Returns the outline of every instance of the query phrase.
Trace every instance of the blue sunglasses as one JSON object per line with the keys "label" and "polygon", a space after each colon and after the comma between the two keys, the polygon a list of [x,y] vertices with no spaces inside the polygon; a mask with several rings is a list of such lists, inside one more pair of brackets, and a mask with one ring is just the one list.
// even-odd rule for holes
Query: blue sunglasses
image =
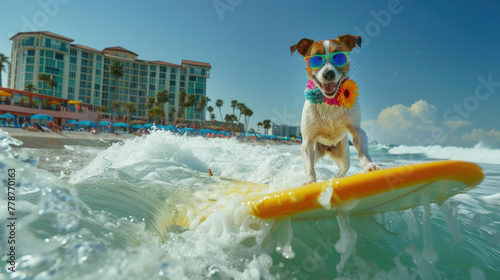
{"label": "blue sunglasses", "polygon": [[328,58],[334,66],[338,67],[342,67],[346,65],[348,61],[348,57],[350,53],[351,52],[335,52],[328,55],[324,55],[320,54],[311,56],[304,57],[308,65],[308,67],[315,70],[321,68],[324,64],[325,60]]}

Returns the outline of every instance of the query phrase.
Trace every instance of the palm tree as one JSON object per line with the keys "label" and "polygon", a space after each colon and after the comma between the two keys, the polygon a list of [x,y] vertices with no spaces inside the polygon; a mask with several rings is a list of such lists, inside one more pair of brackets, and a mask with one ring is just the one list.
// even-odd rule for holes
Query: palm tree
{"label": "palm tree", "polygon": [[3,54],[0,53],[0,88],[2,85],[2,72],[5,71],[6,71],[8,63],[9,63],[9,58]]}
{"label": "palm tree", "polygon": [[210,118],[212,122],[215,120],[215,114],[211,113],[213,114],[210,114]]}
{"label": "palm tree", "polygon": [[130,117],[130,113],[135,113],[136,111],[136,107],[135,103],[131,102],[129,102],[124,105],[125,110],[126,108],[127,110],[127,118],[129,125],[131,120]]}
{"label": "palm tree", "polygon": [[215,106],[219,108],[219,110],[221,118],[221,123],[223,120],[221,110],[222,105],[223,107],[223,100],[219,99],[217,101],[216,99],[216,103]]}
{"label": "palm tree", "polygon": [[50,78],[48,82],[49,89],[50,87],[52,90],[52,96],[54,96],[54,88],[58,86],[58,85],[57,81],[53,78]]}
{"label": "palm tree", "polygon": [[165,117],[165,113],[162,108],[158,107],[160,106],[156,106],[148,110],[148,117],[154,117],[155,121],[155,124],[158,123],[157,117]]}
{"label": "palm tree", "polygon": [[98,105],[97,110],[100,114],[99,113],[99,118],[103,117],[102,116],[102,113],[106,112],[106,107],[104,106],[99,106]]}
{"label": "palm tree", "polygon": [[156,102],[154,97],[147,97],[146,105],[147,109],[152,109],[150,108],[154,107],[155,102]]}
{"label": "palm tree", "polygon": [[238,103],[238,101],[236,100],[232,100],[231,103],[231,107],[233,110],[233,116],[235,113],[235,109]]}
{"label": "palm tree", "polygon": [[271,122],[268,118],[267,120],[264,120],[263,123],[263,127],[265,131],[265,134],[268,134],[268,130],[273,126],[271,126]]}
{"label": "palm tree", "polygon": [[112,101],[111,108],[113,109],[114,113],[113,119],[114,119],[115,121],[118,116],[118,110],[121,106],[120,102],[114,101],[113,103]]}
{"label": "palm tree", "polygon": [[192,107],[193,118],[194,120],[195,111],[194,104],[195,106],[196,96],[194,94],[191,94],[187,95],[187,101],[185,105],[187,107],[191,107],[192,105],[193,109]]}
{"label": "palm tree", "polygon": [[184,110],[186,99],[186,94],[185,90],[181,90],[179,93],[179,107],[178,118],[182,119],[183,117],[184,119]]}
{"label": "palm tree", "polygon": [[246,107],[244,109],[244,113],[245,129],[245,133],[248,128],[249,121],[251,116],[253,115],[253,111],[250,108]]}
{"label": "palm tree", "polygon": [[202,97],[204,98],[201,98],[197,106],[198,110],[202,112],[200,119],[200,124],[202,120],[205,121],[205,111],[204,111],[207,105],[207,103],[211,100],[207,97]]}
{"label": "palm tree", "polygon": [[168,90],[164,88],[163,90],[157,93],[156,97],[157,101],[161,106],[163,108],[165,103],[169,101],[169,94]]}
{"label": "palm tree", "polygon": [[243,103],[237,103],[236,107],[239,111],[238,123],[239,121],[240,123],[241,115],[242,115],[244,110],[246,107],[247,106]]}
{"label": "palm tree", "polygon": [[[169,101],[169,94],[168,90],[164,88],[162,91],[158,92],[156,97],[157,101],[158,102],[162,109],[164,109],[164,104]],[[167,113],[168,111],[168,105],[167,107]]]}
{"label": "palm tree", "polygon": [[123,67],[120,63],[120,62],[115,60],[113,64],[109,67],[110,72],[111,73],[109,74],[114,76],[115,85],[114,92],[114,101],[118,100],[117,99],[117,95],[118,79],[119,78],[123,77],[124,71]]}
{"label": "palm tree", "polygon": [[51,79],[49,75],[47,74],[39,74],[38,78],[41,82],[42,80],[42,94],[45,95],[45,84],[50,82]]}
{"label": "palm tree", "polygon": [[257,124],[258,128],[258,133],[260,133],[260,130],[263,125],[263,123],[262,122],[258,122]]}
{"label": "palm tree", "polygon": [[[233,125],[235,121],[239,120],[238,119],[236,115],[232,114],[230,117],[231,119],[231,124]],[[236,126],[237,129],[238,125],[238,123]]]}
{"label": "palm tree", "polygon": [[208,106],[207,109],[207,110],[209,113],[211,117],[211,120],[213,120],[212,115],[213,110],[214,112],[214,108],[212,106]]}
{"label": "palm tree", "polygon": [[231,116],[232,115],[226,114],[224,119],[226,123],[226,127],[228,123],[229,122],[232,120]]}
{"label": "palm tree", "polygon": [[32,92],[36,92],[37,89],[36,88],[33,84],[30,84],[26,85],[25,91]]}

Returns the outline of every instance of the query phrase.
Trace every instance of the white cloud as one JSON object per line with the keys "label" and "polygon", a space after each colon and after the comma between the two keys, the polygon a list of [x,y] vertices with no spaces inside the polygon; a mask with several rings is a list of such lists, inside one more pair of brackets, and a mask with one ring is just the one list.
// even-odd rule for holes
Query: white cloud
{"label": "white cloud", "polygon": [[392,144],[420,145],[448,145],[469,146],[477,144],[479,142],[484,142],[496,146],[500,146],[500,132],[494,129],[489,131],[479,128],[473,128],[470,133],[460,134],[465,131],[457,129],[473,125],[472,121],[464,120],[443,121],[437,118],[437,108],[424,100],[420,100],[408,107],[400,104],[398,104],[382,110],[377,119],[363,122],[362,127],[366,132],[370,139],[385,142]]}
{"label": "white cloud", "polygon": [[480,141],[495,145],[500,145],[500,132],[494,129],[487,131],[481,128],[477,129],[475,128],[470,132],[472,133],[466,133],[461,136],[461,139],[468,143],[472,144],[477,143]]}
{"label": "white cloud", "polygon": [[366,131],[369,138],[390,143],[397,144],[423,145],[428,144],[439,144],[443,141],[444,131],[435,121],[435,117],[437,108],[424,100],[419,100],[409,107],[399,104],[393,106],[385,109],[380,113],[377,120],[371,120],[363,122],[362,126]]}
{"label": "white cloud", "polygon": [[452,131],[456,130],[459,128],[460,128],[472,125],[472,122],[470,121],[461,120],[457,120],[455,121],[450,121],[440,123],[442,124]]}

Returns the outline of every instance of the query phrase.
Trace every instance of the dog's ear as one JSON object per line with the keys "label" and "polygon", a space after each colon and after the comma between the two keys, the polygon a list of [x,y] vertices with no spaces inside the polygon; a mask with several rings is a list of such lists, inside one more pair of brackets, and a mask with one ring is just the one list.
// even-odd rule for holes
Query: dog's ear
{"label": "dog's ear", "polygon": [[314,42],[314,40],[303,38],[296,44],[290,47],[290,51],[292,56],[296,50],[300,55],[304,56],[305,53],[313,42]]}
{"label": "dog's ear", "polygon": [[350,50],[352,50],[356,45],[359,47],[361,47],[362,40],[360,36],[355,36],[347,34],[340,36],[336,39],[339,41],[344,42],[349,49]]}

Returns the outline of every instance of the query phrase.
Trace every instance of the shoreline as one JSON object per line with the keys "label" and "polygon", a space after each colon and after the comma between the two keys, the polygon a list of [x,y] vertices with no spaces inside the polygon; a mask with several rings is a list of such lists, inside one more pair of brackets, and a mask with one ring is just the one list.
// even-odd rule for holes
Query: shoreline
{"label": "shoreline", "polygon": [[14,148],[61,148],[65,145],[73,145],[90,146],[107,147],[114,143],[138,137],[132,134],[121,134],[117,135],[110,133],[104,133],[94,134],[83,131],[63,131],[62,135],[52,132],[40,132],[28,131],[20,128],[0,127],[1,130],[5,132],[10,136],[23,142],[23,144],[19,146],[11,146]]}

